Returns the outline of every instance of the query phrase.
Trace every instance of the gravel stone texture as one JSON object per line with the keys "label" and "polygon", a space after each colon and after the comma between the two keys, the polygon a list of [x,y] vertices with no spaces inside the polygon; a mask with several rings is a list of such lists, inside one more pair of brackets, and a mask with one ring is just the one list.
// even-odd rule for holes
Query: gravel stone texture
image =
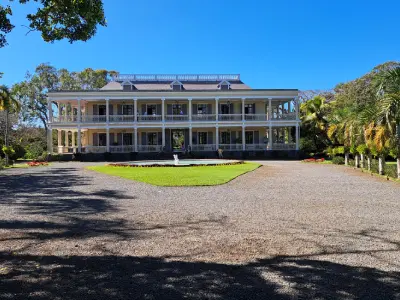
{"label": "gravel stone texture", "polygon": [[224,185],[209,187],[158,187],[90,171],[83,168],[98,163],[55,163],[48,167],[12,169],[0,172],[0,299],[400,299],[400,184],[342,166],[311,164],[289,161],[264,161],[262,167]]}

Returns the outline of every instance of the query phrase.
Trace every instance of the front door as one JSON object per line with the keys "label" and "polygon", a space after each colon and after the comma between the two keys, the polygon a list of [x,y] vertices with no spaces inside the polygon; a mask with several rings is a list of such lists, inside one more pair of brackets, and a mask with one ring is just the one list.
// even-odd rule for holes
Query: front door
{"label": "front door", "polygon": [[185,142],[184,134],[184,130],[177,129],[175,130],[171,130],[171,142],[173,151],[184,151],[186,147]]}

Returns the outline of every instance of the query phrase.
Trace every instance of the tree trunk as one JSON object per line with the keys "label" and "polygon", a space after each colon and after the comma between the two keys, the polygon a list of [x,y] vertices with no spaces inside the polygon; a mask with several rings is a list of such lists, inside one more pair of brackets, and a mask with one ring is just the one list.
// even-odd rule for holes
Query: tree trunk
{"label": "tree trunk", "polygon": [[385,158],[381,156],[379,158],[379,175],[384,175],[384,172]]}
{"label": "tree trunk", "polygon": [[371,171],[371,158],[372,160],[370,153],[367,158],[367,167],[368,171]]}
{"label": "tree trunk", "polygon": [[360,167],[359,160],[359,155],[357,154],[355,154],[355,167],[358,168]]}
{"label": "tree trunk", "polygon": [[345,153],[345,165],[348,166],[349,160],[349,154],[347,153]]}
{"label": "tree trunk", "polygon": [[400,180],[400,156],[398,156],[397,161],[397,176]]}
{"label": "tree trunk", "polygon": [[[5,141],[5,147],[8,148],[8,122],[9,124],[8,115],[8,111],[6,108],[5,113],[5,138],[4,143]],[[7,149],[4,154],[5,154],[5,165],[7,166],[9,165],[9,161],[8,152],[7,154],[8,149]]]}
{"label": "tree trunk", "polygon": [[360,154],[360,160],[361,168],[365,168],[365,158],[364,154]]}

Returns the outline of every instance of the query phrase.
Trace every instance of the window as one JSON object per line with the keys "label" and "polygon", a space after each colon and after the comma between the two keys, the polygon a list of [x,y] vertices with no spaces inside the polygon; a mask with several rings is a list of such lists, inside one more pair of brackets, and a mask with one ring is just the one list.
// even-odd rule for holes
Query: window
{"label": "window", "polygon": [[132,142],[132,134],[130,133],[123,133],[123,145],[130,145],[134,144]]}
{"label": "window", "polygon": [[225,132],[221,132],[221,144],[230,144],[230,132],[226,132],[225,130]]}
{"label": "window", "polygon": [[182,83],[178,81],[175,81],[170,84],[172,85],[170,85],[173,91],[178,91],[182,90]]}
{"label": "window", "polygon": [[254,142],[254,135],[253,131],[246,131],[245,134],[245,143],[248,144],[253,144]]}
{"label": "window", "polygon": [[125,115],[133,115],[133,105],[122,105],[122,114]]}
{"label": "window", "polygon": [[106,105],[99,105],[98,108],[98,115],[106,115]]}
{"label": "window", "polygon": [[106,134],[107,133],[99,133],[98,136],[98,146],[105,146],[107,145]]}
{"label": "window", "polygon": [[253,114],[255,113],[254,109],[255,110],[254,104],[245,104],[245,114]]}
{"label": "window", "polygon": [[207,132],[198,132],[198,144],[207,144]]}
{"label": "window", "polygon": [[219,83],[218,88],[221,90],[229,90],[230,88],[230,83],[227,81],[223,81]]}
{"label": "window", "polygon": [[148,133],[147,135],[148,145],[158,145],[158,135],[155,131],[154,133]]}
{"label": "window", "polygon": [[207,104],[197,104],[197,114],[201,115],[202,114],[207,114]]}
{"label": "window", "polygon": [[156,105],[151,105],[147,104],[146,107],[146,111],[147,115],[156,115]]}
{"label": "window", "polygon": [[221,107],[221,112],[219,113],[224,114],[230,114],[230,110],[231,104],[221,104],[220,109]]}
{"label": "window", "polygon": [[183,115],[182,106],[181,104],[174,104],[173,103],[172,108],[173,115]]}

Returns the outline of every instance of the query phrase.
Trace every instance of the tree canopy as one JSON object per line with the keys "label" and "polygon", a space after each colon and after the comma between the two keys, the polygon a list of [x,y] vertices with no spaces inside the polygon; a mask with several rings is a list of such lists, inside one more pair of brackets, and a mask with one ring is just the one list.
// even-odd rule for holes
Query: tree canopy
{"label": "tree canopy", "polygon": [[[67,39],[71,43],[78,41],[86,41],[95,35],[97,29],[97,25],[106,26],[106,21],[104,13],[102,0],[32,0],[39,3],[40,5],[36,12],[26,16],[29,23],[28,27],[30,31],[39,31],[44,41],[49,42],[53,42],[57,40]],[[11,6],[0,5],[0,48],[7,45],[6,35],[12,31],[15,26],[11,23],[10,18],[13,12]],[[18,0],[19,4],[25,4],[31,0]]]}

